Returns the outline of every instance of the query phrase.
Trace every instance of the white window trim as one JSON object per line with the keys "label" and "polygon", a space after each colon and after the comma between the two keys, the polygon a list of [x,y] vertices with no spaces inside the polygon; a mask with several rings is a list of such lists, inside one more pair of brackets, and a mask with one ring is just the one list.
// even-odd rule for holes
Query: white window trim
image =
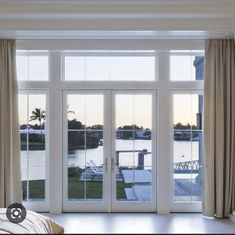
{"label": "white window trim", "polygon": [[[63,173],[62,168],[62,145],[63,141],[62,132],[62,98],[64,90],[76,89],[85,90],[99,89],[103,90],[110,89],[116,89],[157,90],[157,151],[157,211],[161,214],[166,214],[172,211],[187,211],[188,204],[179,206],[172,206],[172,200],[170,188],[165,185],[172,185],[171,178],[173,174],[168,174],[171,172],[172,150],[168,147],[171,142],[172,128],[171,118],[165,117],[171,117],[172,107],[171,97],[173,91],[181,90],[186,92],[203,92],[203,81],[170,81],[169,64],[169,50],[204,50],[204,40],[198,40],[128,40],[71,40],[19,40],[17,43],[17,49],[24,50],[49,50],[49,81],[19,81],[19,90],[48,90],[48,97],[49,99],[47,107],[54,107],[48,109],[49,132],[50,152],[49,167],[50,165],[49,180],[49,204],[46,210],[52,213],[62,213],[62,177]],[[157,62],[158,74],[158,80],[145,82],[138,81],[134,82],[112,81],[100,81],[96,82],[90,81],[62,81],[62,67],[61,50],[89,50],[89,49],[100,50],[158,50],[158,58]],[[190,210],[197,211],[192,205]]]}

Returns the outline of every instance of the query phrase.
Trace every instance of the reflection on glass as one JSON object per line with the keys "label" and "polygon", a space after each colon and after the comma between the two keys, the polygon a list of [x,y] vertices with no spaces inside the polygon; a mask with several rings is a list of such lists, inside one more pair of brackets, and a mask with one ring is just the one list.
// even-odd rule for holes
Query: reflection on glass
{"label": "reflection on glass", "polygon": [[147,202],[151,201],[152,189],[152,159],[151,154],[152,150],[151,143],[151,127],[152,118],[151,114],[152,112],[151,105],[152,99],[151,95],[133,94],[135,95],[116,95],[116,121],[115,125],[118,129],[116,131],[116,157],[115,161],[116,185],[116,199],[124,201],[136,201]]}
{"label": "reflection on glass", "polygon": [[46,145],[46,132],[45,128],[46,116],[46,96],[41,94],[39,95],[28,94],[26,95],[19,95],[19,111],[20,129],[21,151],[21,164],[23,196],[23,201],[36,200],[45,200],[45,161],[46,151],[45,153]]}
{"label": "reflection on glass", "polygon": [[67,112],[68,120],[68,200],[101,200],[103,197],[103,176],[104,172],[103,157],[103,95],[91,95],[86,94],[82,95],[67,95],[67,107],[69,107]]}
{"label": "reflection on glass", "polygon": [[199,201],[201,200],[201,173],[202,159],[202,123],[203,97],[199,95],[186,94],[186,95],[179,94],[174,96],[174,155],[174,201],[182,201],[186,202]]}

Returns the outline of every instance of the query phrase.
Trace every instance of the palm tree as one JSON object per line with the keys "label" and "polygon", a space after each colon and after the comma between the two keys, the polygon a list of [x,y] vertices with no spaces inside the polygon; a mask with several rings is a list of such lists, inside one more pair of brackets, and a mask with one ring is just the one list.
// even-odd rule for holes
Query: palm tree
{"label": "palm tree", "polygon": [[45,120],[45,111],[40,108],[34,108],[36,109],[32,111],[32,115],[30,117],[30,121],[38,120],[39,122],[40,128],[42,125],[42,120]]}

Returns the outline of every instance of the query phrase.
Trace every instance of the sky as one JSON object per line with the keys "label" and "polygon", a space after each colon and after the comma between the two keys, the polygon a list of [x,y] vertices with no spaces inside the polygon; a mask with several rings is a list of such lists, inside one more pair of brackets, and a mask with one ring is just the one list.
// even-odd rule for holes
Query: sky
{"label": "sky", "polygon": [[[31,115],[32,115],[32,111],[36,108],[41,108],[42,110],[46,110],[46,96],[43,94],[33,94],[28,95],[24,94],[20,94],[19,97],[18,102],[19,100],[19,117],[20,125],[25,124],[27,124],[28,120],[29,120]],[[30,124],[38,124],[38,121],[31,121]]]}
{"label": "sky", "polygon": [[122,81],[131,80],[135,80],[139,81],[144,80],[154,80],[155,76],[155,68],[154,70],[155,62],[155,57],[134,57],[130,56],[126,57],[120,56],[91,56],[87,57],[83,56],[65,56],[65,80],[90,80],[99,81],[117,80]]}
{"label": "sky", "polygon": [[197,114],[199,111],[199,105],[198,98],[199,96],[195,94],[176,94],[174,95],[173,96],[173,118],[174,124],[181,123],[185,125],[189,124],[188,123],[192,125],[196,125],[197,123]]}
{"label": "sky", "polygon": [[[152,129],[152,96],[148,94],[117,94],[115,97],[116,108],[115,109],[115,124],[116,128],[125,125],[135,124],[140,127],[148,128]],[[104,115],[110,115],[110,113],[104,113],[103,98],[104,100],[103,94],[90,94],[84,95],[74,94],[67,97],[68,110],[74,112],[68,113],[68,117],[70,120],[77,119],[88,126],[98,124],[103,125]],[[179,122],[186,125],[188,123],[196,125],[196,115],[198,111],[198,95],[180,94],[173,95],[173,119],[175,124]],[[19,102],[20,124],[27,123],[27,116],[30,117],[34,109],[37,108],[46,109],[46,96],[41,94],[28,95],[22,94],[19,97]],[[32,121],[31,124],[35,124],[39,121]]]}
{"label": "sky", "polygon": [[[154,80],[155,74],[155,58],[151,57],[129,56],[130,57],[116,56],[105,56],[101,57],[93,56],[86,57],[82,56],[77,57],[73,56],[65,57],[65,77],[68,81],[77,79],[82,80],[119,80],[145,80]],[[115,125],[117,127],[134,123],[145,128],[151,128],[152,106],[152,102],[151,95],[133,95],[123,94],[115,96],[116,108]],[[110,115],[110,113],[103,113],[103,95],[68,95],[67,103],[69,107],[74,113],[69,113],[69,119],[75,118],[81,121],[87,125],[102,124],[104,115]],[[37,57],[33,56],[17,56],[17,63],[18,79],[22,80],[30,78],[30,80],[48,80],[48,57],[42,55]],[[173,119],[175,124],[179,122],[185,124],[190,123],[196,125],[196,114],[198,111],[198,95],[189,95],[179,94],[173,96]],[[170,74],[171,80],[195,80],[195,69],[193,65],[194,56],[171,56],[170,63]],[[46,96],[40,95],[20,95],[19,100],[20,124],[27,122],[27,112],[30,117],[34,108],[40,108],[45,110],[46,106]],[[32,124],[38,123],[35,120]]]}
{"label": "sky", "polygon": [[[151,95],[133,95],[119,94],[115,96],[116,107],[115,112],[115,124],[116,128],[125,125],[131,125],[134,123],[140,127],[151,128],[151,121],[152,111],[151,113],[152,102]],[[75,118],[82,121],[82,123],[86,123],[86,125],[103,124],[104,115],[112,115],[109,113],[104,113],[103,106],[103,95],[68,95],[68,100],[69,110],[76,112],[68,114],[69,119]]]}

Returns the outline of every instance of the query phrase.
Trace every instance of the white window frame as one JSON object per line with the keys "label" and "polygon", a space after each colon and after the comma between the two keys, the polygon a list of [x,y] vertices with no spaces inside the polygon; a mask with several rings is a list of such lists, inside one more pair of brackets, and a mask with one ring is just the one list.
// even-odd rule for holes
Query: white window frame
{"label": "white window frame", "polygon": [[[156,90],[157,94],[157,142],[157,186],[157,211],[160,215],[175,211],[186,211],[185,207],[190,207],[189,204],[172,206],[173,199],[171,194],[172,186],[171,177],[173,176],[172,167],[172,149],[168,147],[172,142],[172,91],[182,90],[189,93],[192,91],[199,91],[203,93],[204,81],[170,81],[169,62],[169,58],[170,50],[204,50],[204,40],[150,40],[139,40],[135,39],[131,40],[108,40],[89,40],[85,41],[81,40],[22,40],[17,41],[17,50],[49,50],[49,81],[19,81],[19,90],[48,90],[48,117],[47,121],[49,125],[48,129],[49,139],[49,170],[49,206],[43,211],[49,211],[52,213],[61,213],[63,209],[62,183],[63,175],[62,157],[63,153],[62,148],[63,139],[62,124],[63,102],[63,94],[64,90],[82,89],[93,90],[105,90],[109,89],[120,90]],[[63,81],[62,55],[65,50],[99,50],[157,50],[158,56],[156,67],[158,72],[155,81],[94,81]],[[192,205],[190,211],[197,211],[199,210]]]}

